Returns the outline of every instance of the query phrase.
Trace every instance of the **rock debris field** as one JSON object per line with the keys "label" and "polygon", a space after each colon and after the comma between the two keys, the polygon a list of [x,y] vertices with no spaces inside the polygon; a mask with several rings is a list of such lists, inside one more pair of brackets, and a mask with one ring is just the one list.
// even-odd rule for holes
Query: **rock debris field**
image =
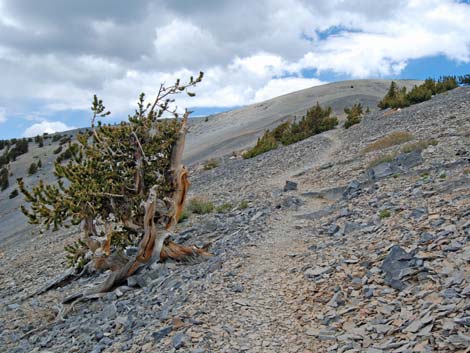
{"label": "rock debris field", "polygon": [[[36,289],[65,270],[64,245],[79,235],[77,230],[30,238],[25,242],[0,248],[0,352],[299,352],[470,352],[470,88],[459,88],[403,110],[367,114],[361,123],[346,130],[341,127],[286,147],[282,147],[249,160],[223,158],[215,169],[204,171],[192,167],[191,197],[205,197],[218,205],[231,204],[229,211],[191,216],[179,226],[173,237],[180,243],[201,245],[211,241],[213,257],[190,263],[157,263],[143,270],[103,298],[62,305],[60,299],[82,288],[94,285],[106,277],[83,278],[68,285],[28,298]],[[406,131],[414,137],[410,142],[364,153],[364,147],[393,131]]]}

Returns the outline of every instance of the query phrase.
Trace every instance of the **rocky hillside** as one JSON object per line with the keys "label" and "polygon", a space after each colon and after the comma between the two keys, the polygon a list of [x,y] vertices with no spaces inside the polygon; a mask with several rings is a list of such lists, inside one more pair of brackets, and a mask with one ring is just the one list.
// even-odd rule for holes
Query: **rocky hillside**
{"label": "rocky hillside", "polygon": [[[272,99],[268,101],[252,105],[239,109],[205,118],[190,119],[190,131],[187,138],[185,153],[185,163],[192,165],[197,165],[211,158],[230,154],[234,151],[239,151],[255,144],[257,138],[268,128],[274,127],[284,118],[303,115],[307,109],[314,105],[317,101],[326,106],[332,106],[336,114],[342,115],[344,108],[358,102],[375,109],[379,101],[387,91],[390,81],[384,80],[354,80],[334,83],[310,88]],[[48,136],[44,141],[44,146],[40,148],[36,142],[29,142],[29,152],[19,156],[9,167],[11,175],[9,188],[0,192],[0,244],[13,241],[18,241],[30,236],[31,232],[36,229],[27,224],[24,217],[18,209],[22,201],[22,197],[9,198],[12,191],[16,188],[16,178],[23,177],[26,185],[34,185],[40,178],[49,183],[54,181],[53,170],[53,164],[59,153],[54,153],[62,145],[64,151],[67,145],[60,143],[62,139],[68,137],[74,139],[79,129]],[[32,162],[36,163],[40,159],[43,166],[32,176],[28,175],[28,168]],[[422,81],[407,80],[400,80],[398,84],[409,88]]]}
{"label": "rocky hillside", "polygon": [[[365,107],[369,107],[373,110],[377,110],[377,104],[386,93],[392,80],[370,80],[356,80],[336,82],[306,89],[288,94],[263,102],[250,105],[243,108],[212,116],[207,119],[200,119],[192,128],[187,140],[188,146],[185,153],[185,159],[188,164],[204,161],[210,158],[219,157],[250,147],[266,129],[271,129],[287,119],[296,117],[300,118],[310,108],[318,102],[323,106],[332,106],[334,114],[340,117],[344,116],[344,107],[350,107],[356,103],[360,103]],[[398,86],[406,86],[408,90],[423,81],[411,80],[398,80]]]}
{"label": "rocky hillside", "polygon": [[[340,127],[289,146],[276,149],[249,160],[222,158],[218,167],[208,171],[194,170],[191,176],[191,196],[214,202],[218,210],[204,215],[192,215],[179,225],[174,237],[178,242],[192,244],[211,242],[214,256],[207,260],[187,264],[171,263],[154,264],[102,298],[66,306],[60,304],[61,299],[81,288],[93,285],[106,277],[87,278],[33,297],[28,297],[65,269],[63,246],[79,236],[75,230],[19,242],[2,243],[0,262],[0,347],[7,352],[366,352],[467,352],[470,341],[470,88],[457,88],[425,102],[399,111],[373,112],[348,130]],[[396,145],[383,143],[382,137],[398,135],[410,140]]]}

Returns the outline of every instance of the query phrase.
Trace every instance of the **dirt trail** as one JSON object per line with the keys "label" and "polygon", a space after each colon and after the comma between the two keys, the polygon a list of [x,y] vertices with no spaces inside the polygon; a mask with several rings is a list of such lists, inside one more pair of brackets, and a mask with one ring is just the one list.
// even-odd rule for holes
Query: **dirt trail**
{"label": "dirt trail", "polygon": [[287,180],[291,180],[311,170],[316,167],[326,164],[333,159],[333,155],[340,150],[341,145],[341,141],[339,137],[340,131],[339,129],[334,129],[322,133],[322,136],[326,138],[330,141],[330,146],[324,151],[318,155],[312,157],[312,162],[303,165],[299,168],[289,170],[274,177],[267,180],[268,185],[273,186],[279,186]]}
{"label": "dirt trail", "polygon": [[[270,230],[263,241],[246,246],[241,251],[244,255],[233,258],[224,264],[223,270],[203,292],[203,297],[199,298],[207,314],[201,317],[202,321],[212,323],[206,328],[215,339],[210,345],[214,352],[319,352],[315,337],[308,336],[308,324],[315,313],[315,309],[308,299],[315,291],[315,283],[306,280],[299,258],[309,255],[308,245],[312,239],[312,234],[301,227],[302,222],[295,218],[296,214],[316,211],[326,206],[325,200],[311,200],[298,211],[288,210],[271,215],[268,223]],[[273,182],[278,187],[288,178],[302,171],[311,169],[328,161],[329,156],[339,148],[338,132],[332,131],[328,135],[332,142],[330,148],[315,158],[315,162],[299,170],[280,175]]]}

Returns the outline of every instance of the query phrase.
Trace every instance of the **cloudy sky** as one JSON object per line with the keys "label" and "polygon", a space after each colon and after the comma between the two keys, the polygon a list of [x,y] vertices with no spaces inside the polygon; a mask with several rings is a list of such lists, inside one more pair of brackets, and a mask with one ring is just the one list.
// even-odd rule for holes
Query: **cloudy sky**
{"label": "cloudy sky", "polygon": [[113,113],[110,121],[123,120],[132,109],[138,94],[143,91],[152,96],[160,82],[172,83],[176,77],[186,78],[202,70],[206,73],[202,84],[196,89],[197,97],[190,99],[182,96],[178,105],[192,107],[196,115],[208,114],[271,98],[278,95],[327,82],[355,78],[425,78],[429,76],[470,73],[470,1],[439,0],[262,0],[256,1],[234,0],[133,0],[0,0],[0,138],[27,136],[89,125],[91,97],[97,93]]}

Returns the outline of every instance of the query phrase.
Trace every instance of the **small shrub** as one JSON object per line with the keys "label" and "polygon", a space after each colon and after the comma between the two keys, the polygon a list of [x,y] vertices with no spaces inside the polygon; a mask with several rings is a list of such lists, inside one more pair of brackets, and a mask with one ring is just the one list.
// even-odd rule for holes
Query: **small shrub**
{"label": "small shrub", "polygon": [[470,74],[466,74],[466,75],[459,76],[459,84],[464,85],[470,85]]}
{"label": "small shrub", "polygon": [[40,158],[37,163],[37,167],[40,168],[42,168],[42,162]]}
{"label": "small shrub", "polygon": [[430,140],[421,140],[414,143],[410,143],[405,145],[401,148],[401,152],[404,153],[409,153],[415,151],[421,151],[425,149],[430,145],[434,146],[438,144],[438,141],[433,139],[428,139]]}
{"label": "small shrub", "polygon": [[219,213],[225,213],[229,212],[233,209],[233,205],[229,203],[224,203],[216,208],[216,212]]}
{"label": "small shrub", "polygon": [[184,209],[180,216],[178,220],[178,223],[181,223],[187,220],[188,219],[190,214],[188,210],[186,209]]}
{"label": "small shrub", "polygon": [[63,145],[71,141],[71,136],[65,135],[67,136],[62,137],[59,142],[59,145]]}
{"label": "small shrub", "polygon": [[[59,154],[59,155],[56,159],[57,162],[60,163],[63,161],[67,160],[71,158],[72,158],[73,154],[73,147],[71,147],[75,145],[70,145],[66,150]],[[58,146],[61,147],[63,146]]]}
{"label": "small shrub", "polygon": [[28,175],[32,175],[36,173],[38,168],[36,164],[36,163],[32,162],[28,169]]}
{"label": "small shrub", "polygon": [[413,139],[413,135],[405,131],[395,131],[379,139],[365,147],[363,151],[365,153],[373,151],[381,150],[395,145],[399,145],[405,142],[407,142]]}
{"label": "small shrub", "polygon": [[407,93],[406,91],[406,87],[399,88],[393,80],[387,93],[381,101],[379,102],[378,107],[382,109],[391,108],[401,108],[431,99],[433,95],[443,93],[458,87],[458,81],[462,82],[460,78],[458,79],[454,76],[443,76],[436,80],[430,78],[426,79],[424,83],[418,86],[415,85],[411,91]]}
{"label": "small shrub", "polygon": [[8,177],[9,177],[7,168],[3,167],[4,168],[0,169],[0,191],[2,191],[9,187],[9,182]]}
{"label": "small shrub", "polygon": [[43,147],[43,144],[44,140],[43,136],[39,135],[37,135],[34,139],[35,143],[39,144],[38,145],[38,147]]}
{"label": "small shrub", "polygon": [[396,156],[396,154],[392,153],[393,154],[388,154],[377,157],[370,161],[368,165],[368,168],[372,168],[382,163],[391,162]]}
{"label": "small shrub", "polygon": [[324,109],[317,103],[315,107],[310,108],[302,118],[298,121],[291,122],[287,121],[279,125],[271,133],[268,129],[262,137],[258,139],[257,144],[250,150],[243,154],[243,158],[251,158],[258,155],[278,147],[279,143],[285,145],[289,145],[305,139],[312,136],[334,128],[338,123],[338,119],[335,117],[331,117],[332,112],[332,108],[330,107]]}
{"label": "small shrub", "polygon": [[380,219],[382,219],[387,218],[391,216],[391,212],[387,209],[384,209],[379,211],[379,215]]}
{"label": "small shrub", "polygon": [[16,195],[17,197],[19,193],[17,189],[15,189],[10,193],[9,198],[10,199],[12,199],[16,197]]}
{"label": "small shrub", "polygon": [[59,141],[62,137],[62,135],[60,134],[54,134],[52,138],[53,143],[54,142]]}
{"label": "small shrub", "polygon": [[210,170],[215,168],[218,167],[219,163],[218,160],[214,159],[207,160],[203,167],[204,170]]}
{"label": "small shrub", "polygon": [[244,200],[242,201],[241,201],[238,207],[241,210],[245,209],[249,207],[249,205],[248,201]]}
{"label": "small shrub", "polygon": [[347,115],[346,119],[347,119],[344,124],[344,126],[347,130],[350,126],[360,123],[363,113],[363,108],[361,104],[357,103],[358,104],[354,104],[351,108],[345,108],[344,111]]}
{"label": "small shrub", "polygon": [[246,159],[252,158],[256,156],[269,151],[277,148],[278,147],[278,143],[272,134],[271,134],[268,129],[265,133],[260,139],[259,137],[257,143],[254,147],[243,154],[243,158]]}
{"label": "small shrub", "polygon": [[378,107],[382,109],[391,108],[397,108],[409,106],[409,102],[407,101],[406,92],[406,87],[399,89],[396,83],[392,81],[388,91],[384,98],[379,102]]}
{"label": "small shrub", "polygon": [[62,150],[62,146],[60,146],[54,150],[53,153],[55,154],[59,154]]}
{"label": "small shrub", "polygon": [[210,201],[206,201],[202,199],[197,198],[193,198],[188,202],[188,206],[187,208],[189,212],[196,214],[206,214],[210,213],[214,211],[214,204]]}

